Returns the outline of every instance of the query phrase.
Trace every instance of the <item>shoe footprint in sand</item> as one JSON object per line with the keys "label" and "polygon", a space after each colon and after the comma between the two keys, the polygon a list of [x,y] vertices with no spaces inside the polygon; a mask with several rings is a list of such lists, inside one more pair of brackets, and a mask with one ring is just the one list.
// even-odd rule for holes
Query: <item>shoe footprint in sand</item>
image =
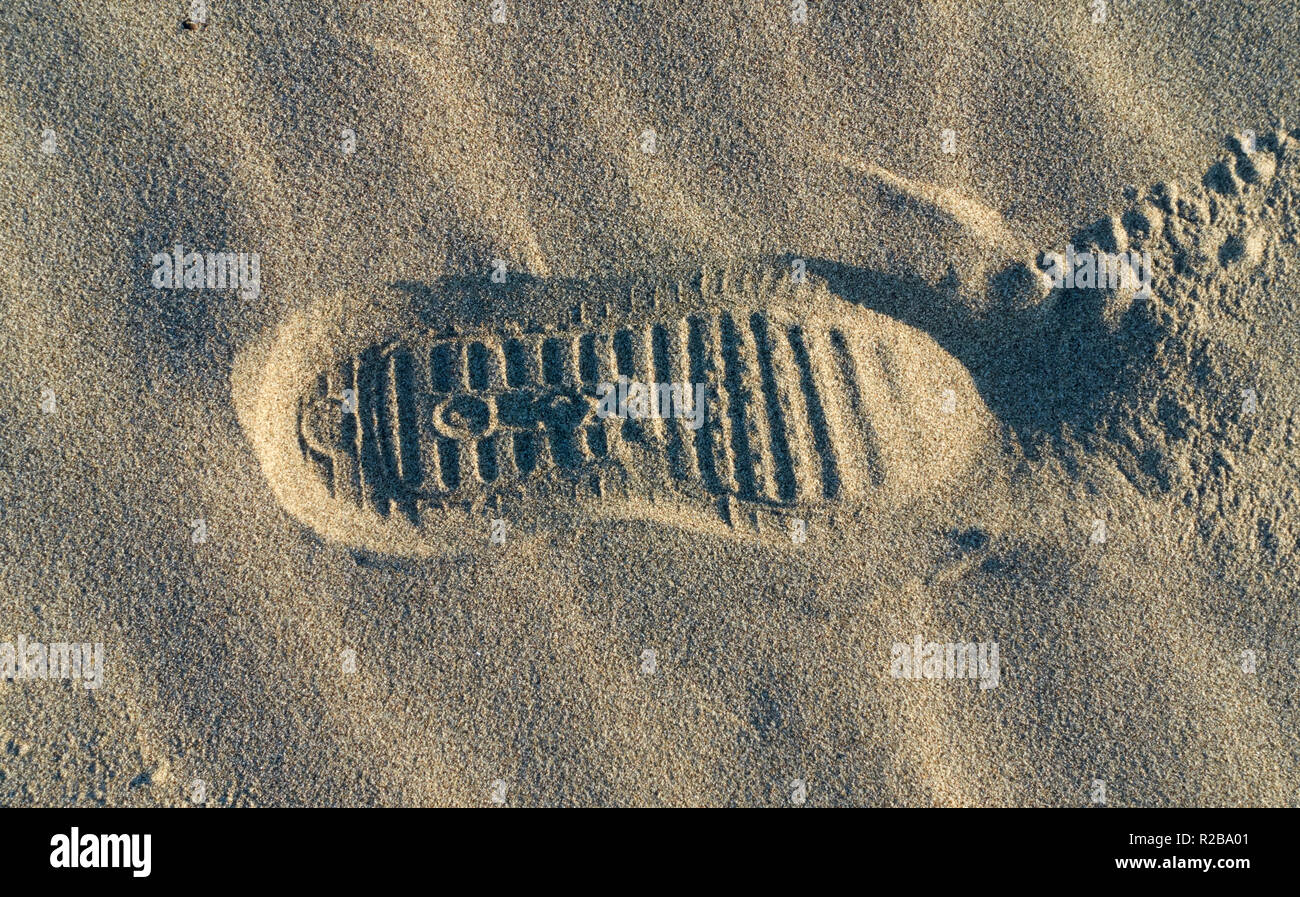
{"label": "shoe footprint in sand", "polygon": [[782,516],[808,519],[847,503],[900,503],[960,471],[994,428],[964,367],[919,330],[831,295],[815,277],[802,282],[769,272],[704,272],[682,280],[622,282],[525,281],[505,290],[464,280],[432,286],[453,324],[428,319],[419,296],[339,297],[283,325],[262,352],[255,374],[243,385],[242,418],[278,498],[299,519],[326,536],[379,552],[422,553],[455,540],[458,529],[482,530],[486,514],[522,527],[569,512],[585,517],[672,514],[671,520],[707,527],[760,527]]}

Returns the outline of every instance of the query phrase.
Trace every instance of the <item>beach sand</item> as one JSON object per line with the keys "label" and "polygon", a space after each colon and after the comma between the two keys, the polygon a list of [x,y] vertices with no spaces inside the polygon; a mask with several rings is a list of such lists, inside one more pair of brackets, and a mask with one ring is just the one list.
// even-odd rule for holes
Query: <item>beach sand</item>
{"label": "beach sand", "polygon": [[[1300,105],[1288,65],[1300,49],[1294,3],[819,3],[719,3],[333,3],[12,3],[1,8],[0,212],[0,643],[102,645],[102,682],[31,674],[0,682],[0,805],[309,805],[1300,806],[1300,248]],[[707,384],[703,421],[601,419],[582,403],[617,379]],[[1149,288],[1049,285],[1043,259],[1068,252],[1146,253]],[[163,277],[191,252],[245,254],[241,288]],[[980,645],[983,676],[899,663],[917,645]]]}

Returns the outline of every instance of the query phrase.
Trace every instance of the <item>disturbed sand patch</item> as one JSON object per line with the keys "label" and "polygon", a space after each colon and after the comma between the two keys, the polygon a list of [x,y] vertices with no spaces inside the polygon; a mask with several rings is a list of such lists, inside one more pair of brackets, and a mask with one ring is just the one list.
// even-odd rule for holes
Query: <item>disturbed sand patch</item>
{"label": "disturbed sand patch", "polygon": [[1300,550],[1294,519],[1299,506],[1295,450],[1300,424],[1287,398],[1296,394],[1294,357],[1300,313],[1291,280],[1296,242],[1300,146],[1284,127],[1256,137],[1228,139],[1228,155],[1211,166],[1200,183],[1187,188],[1165,182],[1145,191],[1129,190],[1131,205],[1077,236],[1082,248],[1107,252],[1142,251],[1157,260],[1156,277],[1147,294],[1133,288],[1053,291],[1042,306],[1051,337],[1044,355],[1059,364],[1072,357],[1074,381],[1095,384],[1074,393],[1092,398],[1063,415],[1049,436],[1055,455],[1072,471],[1090,454],[1109,461],[1144,497],[1172,499],[1195,514],[1198,536],[1220,548],[1271,562]]}

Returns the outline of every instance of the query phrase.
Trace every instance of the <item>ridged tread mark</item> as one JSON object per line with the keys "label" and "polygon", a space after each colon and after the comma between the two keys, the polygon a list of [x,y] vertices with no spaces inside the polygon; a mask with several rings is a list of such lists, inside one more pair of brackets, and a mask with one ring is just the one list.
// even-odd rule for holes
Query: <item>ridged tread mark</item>
{"label": "ridged tread mark", "polygon": [[497,433],[494,437],[495,441],[494,445],[496,462],[496,479],[509,482],[522,476],[527,472],[521,471],[518,453],[515,448],[514,433],[507,430]]}
{"label": "ridged tread mark", "polygon": [[[684,384],[685,389],[690,390],[689,363],[684,347],[680,325],[666,324],[655,324],[652,330],[654,355],[655,381],[659,383]],[[691,435],[683,419],[666,419],[668,465],[671,475],[680,480],[693,480],[699,475],[694,465],[694,454],[687,445]],[[685,403],[694,401],[693,390],[689,396],[678,394],[671,397],[681,411],[686,409]]]}
{"label": "ridged tread mark", "polygon": [[[580,370],[583,382],[594,390],[602,384],[617,385],[617,367],[612,335],[603,331],[584,336],[581,342]],[[586,433],[588,449],[594,457],[621,457],[620,421],[610,418],[602,418],[589,424]]]}
{"label": "ridged tread mark", "polygon": [[456,341],[446,341],[436,344],[431,350],[429,359],[431,388],[435,393],[450,393],[464,389],[466,384],[463,372],[464,347]]}
{"label": "ridged tread mark", "polygon": [[460,485],[463,487],[467,485],[480,485],[484,482],[480,467],[479,439],[471,438],[455,440],[460,470]]}
{"label": "ridged tread mark", "polygon": [[392,440],[397,478],[402,487],[395,496],[400,510],[415,523],[419,519],[414,495],[421,483],[422,473],[420,463],[415,404],[416,389],[414,365],[409,350],[397,348],[388,355],[388,417],[392,427]]}
{"label": "ridged tread mark", "polygon": [[[633,332],[630,328],[621,328],[612,334],[612,345],[618,380],[638,381],[639,348]],[[620,438],[627,442],[645,444],[649,442],[645,420],[628,417],[620,420],[616,429]]]}
{"label": "ridged tread mark", "polygon": [[[477,392],[488,393],[505,391],[507,380],[507,362],[502,348],[491,340],[480,339],[469,342],[467,354],[468,375],[471,389]],[[518,462],[513,443],[508,433],[497,433],[480,440],[477,447],[478,455],[478,469],[484,483],[492,483],[500,479],[512,479],[519,475]]]}
{"label": "ridged tread mark", "polygon": [[461,481],[460,455],[456,441],[443,437],[438,437],[435,444],[440,461],[441,471],[441,481],[444,488],[449,491],[454,491],[460,487]]}
{"label": "ridged tread mark", "polygon": [[354,359],[348,358],[341,363],[335,373],[338,384],[331,389],[332,394],[344,396],[351,391],[351,408],[344,410],[341,418],[334,467],[334,483],[337,495],[344,500],[360,507],[362,503],[361,462],[361,415],[359,405],[359,393]]}
{"label": "ridged tread mark", "polygon": [[525,432],[511,432],[511,449],[515,465],[521,477],[527,477],[537,470],[540,462],[538,454],[538,443],[534,434]]}
{"label": "ridged tread mark", "polygon": [[327,486],[332,498],[337,494],[334,484],[335,453],[336,447],[328,438],[322,441],[319,437],[325,435],[319,432],[324,423],[319,415],[328,415],[330,388],[328,373],[321,373],[316,378],[313,389],[298,402],[296,420],[299,448],[305,459],[315,468],[317,475]]}
{"label": "ridged tread mark", "polygon": [[565,341],[562,337],[551,337],[540,341],[542,372],[542,379],[544,383],[553,386],[559,386],[564,384],[565,365],[564,359]]}
{"label": "ridged tread mark", "polygon": [[476,440],[474,447],[477,455],[476,464],[480,480],[485,484],[490,484],[498,478],[499,472],[497,450],[498,433]]}
{"label": "ridged tread mark", "polygon": [[539,386],[542,381],[541,362],[537,337],[533,334],[522,334],[506,339],[503,347],[505,354],[507,369],[507,384],[513,388],[522,388]]}
{"label": "ridged tread mark", "polygon": [[668,455],[667,424],[658,414],[660,395],[656,380],[656,363],[653,325],[645,324],[626,328],[631,354],[631,382],[639,384],[638,391],[644,390],[645,409],[648,414],[635,421],[630,416],[624,422],[624,432],[632,424],[644,448],[644,452],[638,459],[639,463],[646,466],[646,476],[656,482],[671,476],[671,467]]}
{"label": "ridged tread mark", "polygon": [[763,434],[766,429],[766,414],[755,393],[754,384],[756,363],[752,344],[747,341],[731,315],[723,313],[719,321],[724,356],[725,384],[728,392],[732,427],[732,446],[736,461],[735,466],[742,496],[759,499],[770,498],[770,477]]}
{"label": "ridged tread mark", "polygon": [[482,392],[503,390],[505,386],[505,361],[500,349],[492,343],[481,340],[475,340],[469,344],[467,354],[467,366],[471,390]]}
{"label": "ridged tread mark", "polygon": [[820,490],[820,472],[810,464],[816,453],[806,407],[799,390],[800,372],[790,348],[788,331],[756,312],[750,319],[750,325],[759,348],[758,359],[763,375],[763,392],[767,397],[768,420],[772,421],[772,455],[776,462],[777,480],[781,488],[781,499],[791,502],[809,497],[810,490]]}
{"label": "ridged tread mark", "polygon": [[[521,334],[506,341],[503,346],[507,372],[507,383],[514,388],[525,389],[536,389],[542,383],[543,371],[538,338],[533,334]],[[521,476],[526,476],[546,467],[550,454],[544,435],[538,432],[532,431],[514,434],[510,448],[517,469],[521,471]]]}
{"label": "ridged tread mark", "polygon": [[821,459],[823,495],[831,499],[839,494],[841,486],[838,442],[842,427],[836,416],[827,417],[827,406],[822,402],[818,373],[814,369],[809,344],[813,338],[810,332],[799,326],[793,326],[787,333],[796,364],[800,371],[800,385],[807,404],[808,415],[818,453]]}
{"label": "ridged tread mark", "polygon": [[886,478],[886,470],[879,436],[872,422],[863,391],[863,382],[859,359],[842,330],[835,329],[829,332],[830,346],[838,364],[845,394],[848,399],[852,419],[856,421],[864,449],[864,459],[871,484],[876,487],[882,486]]}
{"label": "ridged tread mark", "polygon": [[[426,393],[416,397],[414,429],[420,448],[422,475],[421,481],[426,490],[441,491],[444,487],[444,473],[442,459],[439,449],[439,435],[434,425],[433,418],[436,412],[435,393]],[[435,350],[424,354],[424,360],[432,366]],[[428,381],[432,386],[434,379],[431,373]]]}
{"label": "ridged tread mark", "polygon": [[882,373],[882,379],[895,404],[901,404],[905,401],[900,388],[901,381],[898,376],[897,364],[889,347],[882,342],[876,342],[874,346],[876,357]]}
{"label": "ridged tread mark", "polygon": [[366,504],[382,516],[388,516],[390,509],[386,473],[390,466],[385,455],[382,417],[384,405],[383,398],[384,366],[380,347],[373,347],[362,353],[358,370],[358,407],[361,429],[361,442],[360,446],[362,494]]}
{"label": "ridged tread mark", "polygon": [[718,321],[711,317],[692,317],[689,323],[693,381],[706,383],[706,395],[714,412],[706,415],[705,425],[696,431],[697,462],[702,472],[707,471],[714,492],[732,495],[739,490],[732,461],[729,397],[725,384],[725,369]]}
{"label": "ridged tread mark", "polygon": [[800,485],[790,447],[792,433],[797,443],[797,422],[788,389],[782,383],[777,374],[769,322],[765,316],[755,312],[749,319],[749,326],[753,336],[766,406],[771,438],[770,446],[774,469],[775,482],[781,501],[792,501],[800,492]]}
{"label": "ridged tread mark", "polygon": [[649,416],[641,419],[647,445],[656,456],[662,455],[664,448],[664,425],[657,413],[659,397],[653,389],[656,380],[653,338],[653,328],[649,326],[632,328],[630,332],[633,351],[634,381],[647,385],[653,390],[645,396],[648,404]]}
{"label": "ridged tread mark", "polygon": [[541,341],[542,373],[543,382],[552,386],[575,387],[579,382],[577,357],[573,340],[567,335],[548,337]]}

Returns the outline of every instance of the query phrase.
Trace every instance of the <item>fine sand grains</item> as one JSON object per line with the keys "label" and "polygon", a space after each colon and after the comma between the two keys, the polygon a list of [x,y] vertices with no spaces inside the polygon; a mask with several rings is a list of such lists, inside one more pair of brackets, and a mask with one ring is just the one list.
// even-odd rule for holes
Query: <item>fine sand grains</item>
{"label": "fine sand grains", "polygon": [[[390,804],[623,805],[1089,805],[1293,805],[1300,794],[1300,586],[1296,553],[1300,385],[1295,137],[1263,126],[1295,108],[1296,17],[1291,3],[809,3],[806,23],[779,3],[508,2],[500,23],[488,3],[209,2],[205,27],[185,28],[188,3],[8,0],[0,5],[0,380],[0,639],[104,643],[102,688],[45,680],[0,683],[0,804],[185,806]],[[631,380],[709,383],[706,420],[595,418],[600,366]],[[1151,254],[1152,291],[1047,287],[1036,262],[1073,246]],[[998,645],[999,683],[892,676],[893,647],[921,642]],[[259,291],[155,285],[150,260],[175,249],[260,256]],[[678,273],[731,266],[738,279],[707,291]],[[804,266],[808,299],[764,290]]]}

